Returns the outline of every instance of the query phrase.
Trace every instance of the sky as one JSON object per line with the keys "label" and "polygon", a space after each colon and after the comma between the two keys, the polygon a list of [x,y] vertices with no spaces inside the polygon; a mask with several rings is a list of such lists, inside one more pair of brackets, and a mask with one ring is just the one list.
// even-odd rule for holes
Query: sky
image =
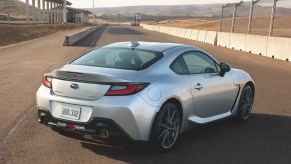
{"label": "sky", "polygon": [[[235,2],[239,0],[94,0],[95,2],[95,7],[111,7],[126,6],[130,6],[149,5],[174,5],[193,4],[203,4],[220,3],[220,4],[224,3]],[[67,0],[69,1],[73,4],[72,7],[77,8],[92,8],[93,6],[93,0]],[[24,1],[26,0],[22,0],[20,1]]]}
{"label": "sky", "polygon": [[[216,2],[223,3],[231,1],[229,0],[95,0],[95,7],[111,7],[126,6],[130,6],[149,5],[173,5],[192,4],[201,4],[218,3]],[[88,8],[93,6],[93,0],[68,0],[74,4],[71,6],[78,8]]]}

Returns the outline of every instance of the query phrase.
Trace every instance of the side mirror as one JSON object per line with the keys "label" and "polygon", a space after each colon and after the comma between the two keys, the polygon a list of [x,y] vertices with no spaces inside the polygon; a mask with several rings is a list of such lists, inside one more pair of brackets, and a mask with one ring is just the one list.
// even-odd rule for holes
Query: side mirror
{"label": "side mirror", "polygon": [[231,70],[231,66],[229,64],[225,63],[220,63],[220,71],[219,75],[223,77],[225,74],[225,73],[230,71]]}

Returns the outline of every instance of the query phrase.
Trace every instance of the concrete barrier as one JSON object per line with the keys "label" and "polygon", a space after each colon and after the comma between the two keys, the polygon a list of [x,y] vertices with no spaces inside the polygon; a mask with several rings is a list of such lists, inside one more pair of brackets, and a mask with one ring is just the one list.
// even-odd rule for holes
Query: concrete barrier
{"label": "concrete barrier", "polygon": [[154,26],[153,25],[149,25],[151,26],[148,26],[148,30],[153,30]]}
{"label": "concrete barrier", "polygon": [[168,27],[165,33],[171,35],[169,34],[173,31],[171,30],[175,27]]}
{"label": "concrete barrier", "polygon": [[174,34],[175,28],[176,27],[171,27],[169,32],[166,34],[173,35]]}
{"label": "concrete barrier", "polygon": [[154,25],[152,29],[152,31],[157,31],[158,26],[156,26]]}
{"label": "concrete barrier", "polygon": [[173,28],[174,27],[167,27],[165,31],[165,34],[170,34],[170,33]]}
{"label": "concrete barrier", "polygon": [[157,32],[164,33],[165,29],[164,26],[160,26],[159,31]]}
{"label": "concrete barrier", "polygon": [[244,51],[252,53],[266,56],[267,54],[267,44],[268,38],[267,36],[251,35],[246,35],[246,50]]}
{"label": "concrete barrier", "polygon": [[230,33],[229,38],[230,39],[229,44],[229,48],[230,48],[242,51],[246,51],[246,34],[232,33]]}
{"label": "concrete barrier", "polygon": [[145,24],[144,23],[142,27],[145,29],[149,29],[148,28],[149,25]]}
{"label": "concrete barrier", "polygon": [[82,39],[91,33],[95,31],[100,28],[102,27],[100,26],[93,26],[95,27],[90,27],[77,33],[65,36],[64,44],[62,45],[66,46],[70,46],[74,44]]}
{"label": "concrete barrier", "polygon": [[169,30],[165,33],[171,35],[172,35],[174,28],[175,27],[169,27]]}
{"label": "concrete barrier", "polygon": [[182,29],[180,28],[176,28],[176,31],[174,35],[175,36],[179,37],[180,33]]}
{"label": "concrete barrier", "polygon": [[290,61],[291,57],[291,53],[290,49],[291,43],[291,38],[272,37],[268,37],[267,48],[267,56],[273,58],[271,57],[278,59],[289,61]]}
{"label": "concrete barrier", "polygon": [[185,38],[186,30],[188,29],[182,28],[181,29],[181,30],[178,36],[182,38]]}
{"label": "concrete barrier", "polygon": [[175,27],[172,33],[173,36],[176,36],[177,31],[178,33],[179,28]]}
{"label": "concrete barrier", "polygon": [[165,33],[166,29],[166,27],[164,26],[160,26],[159,32],[161,33]]}
{"label": "concrete barrier", "polygon": [[159,32],[160,28],[160,26],[156,26],[156,27],[155,31],[158,32]]}
{"label": "concrete barrier", "polygon": [[197,41],[202,42],[203,42],[204,44],[205,40],[207,34],[207,31],[203,30],[200,30],[198,36]]}
{"label": "concrete barrier", "polygon": [[172,27],[169,34],[173,36],[175,35],[177,29],[175,28],[177,27]]}
{"label": "concrete barrier", "polygon": [[166,32],[165,30],[165,34],[170,34],[170,33],[172,29],[172,27],[167,27]]}
{"label": "concrete barrier", "polygon": [[148,30],[153,30],[153,27],[155,26],[151,25],[145,25],[142,27]]}
{"label": "concrete barrier", "polygon": [[198,36],[199,32],[199,30],[193,29],[191,35],[190,39],[196,41],[197,41]]}
{"label": "concrete barrier", "polygon": [[185,38],[190,40],[191,38],[192,29],[187,29],[185,34]]}
{"label": "concrete barrier", "polygon": [[[252,53],[266,56],[278,59],[290,61],[291,57],[291,53],[290,48],[291,42],[291,38],[270,37],[266,36],[253,35],[234,33],[220,32],[191,29],[162,26],[149,25],[143,24],[143,28],[146,29],[163,33],[183,38],[210,44],[238,50]],[[66,43],[70,41],[65,41]],[[73,40],[75,39],[70,39]]]}
{"label": "concrete barrier", "polygon": [[212,45],[217,45],[217,32],[215,31],[208,31],[206,35],[205,40],[204,42]]}
{"label": "concrete barrier", "polygon": [[172,27],[167,27],[167,29],[165,33],[168,34],[170,34],[172,29],[174,28]]}
{"label": "concrete barrier", "polygon": [[217,45],[220,46],[224,47],[229,48],[230,34],[231,33],[222,32],[218,32],[217,37]]}

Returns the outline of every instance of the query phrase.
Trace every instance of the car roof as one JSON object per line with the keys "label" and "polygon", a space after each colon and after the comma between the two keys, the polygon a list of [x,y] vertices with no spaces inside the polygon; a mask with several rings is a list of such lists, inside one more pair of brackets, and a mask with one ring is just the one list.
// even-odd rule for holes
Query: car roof
{"label": "car roof", "polygon": [[[135,41],[132,41],[128,42],[120,42],[114,43],[104,46],[106,48],[134,48],[146,50],[148,50],[162,52],[178,47],[190,47],[195,49],[199,49],[197,48],[192,46],[180,44],[174,43],[170,43],[152,42]],[[134,45],[131,47],[130,46],[130,45]]]}

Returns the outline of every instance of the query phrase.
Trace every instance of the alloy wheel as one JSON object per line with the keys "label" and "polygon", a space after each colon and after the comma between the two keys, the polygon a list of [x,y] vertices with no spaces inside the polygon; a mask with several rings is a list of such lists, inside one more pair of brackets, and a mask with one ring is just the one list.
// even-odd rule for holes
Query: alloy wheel
{"label": "alloy wheel", "polygon": [[252,109],[253,105],[254,97],[253,89],[249,86],[246,86],[243,91],[240,104],[240,113],[243,120],[247,120],[250,116]]}
{"label": "alloy wheel", "polygon": [[180,118],[179,114],[176,109],[171,106],[172,105],[166,105],[167,109],[162,116],[159,124],[160,128],[159,137],[161,145],[163,148],[168,149],[172,147],[175,143],[177,139],[179,133],[180,127]]}

